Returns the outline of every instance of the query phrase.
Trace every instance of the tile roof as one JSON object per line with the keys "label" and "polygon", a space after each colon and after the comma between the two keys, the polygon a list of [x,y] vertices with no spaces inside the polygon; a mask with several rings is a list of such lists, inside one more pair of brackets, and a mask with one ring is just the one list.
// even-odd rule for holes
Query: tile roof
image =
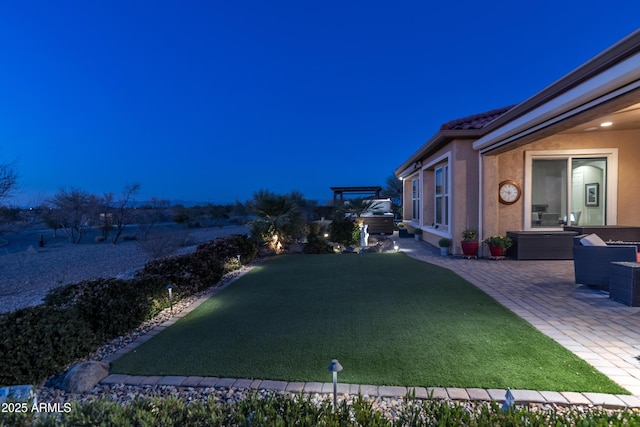
{"label": "tile roof", "polygon": [[440,130],[458,130],[481,129],[514,107],[516,104],[505,107],[492,110],[482,113],[476,114],[462,118],[456,119],[443,124],[441,126]]}

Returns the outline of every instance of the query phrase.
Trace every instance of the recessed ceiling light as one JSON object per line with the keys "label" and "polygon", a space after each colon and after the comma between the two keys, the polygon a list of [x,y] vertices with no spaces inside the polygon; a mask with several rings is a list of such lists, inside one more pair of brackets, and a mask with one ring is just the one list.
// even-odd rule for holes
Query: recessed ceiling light
{"label": "recessed ceiling light", "polygon": [[584,131],[593,131],[598,129],[598,127],[588,127],[590,128],[585,128]]}
{"label": "recessed ceiling light", "polygon": [[599,125],[602,127],[608,127],[612,125],[613,123],[609,121],[605,122],[604,122]]}

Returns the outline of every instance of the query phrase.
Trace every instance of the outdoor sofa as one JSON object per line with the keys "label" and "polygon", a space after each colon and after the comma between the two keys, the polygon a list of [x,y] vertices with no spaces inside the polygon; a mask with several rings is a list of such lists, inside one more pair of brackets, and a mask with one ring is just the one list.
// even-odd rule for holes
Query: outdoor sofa
{"label": "outdoor sofa", "polygon": [[597,287],[601,289],[608,290],[612,262],[638,262],[638,250],[636,245],[608,245],[594,233],[589,235],[579,235],[574,237],[573,255],[574,259],[575,283]]}

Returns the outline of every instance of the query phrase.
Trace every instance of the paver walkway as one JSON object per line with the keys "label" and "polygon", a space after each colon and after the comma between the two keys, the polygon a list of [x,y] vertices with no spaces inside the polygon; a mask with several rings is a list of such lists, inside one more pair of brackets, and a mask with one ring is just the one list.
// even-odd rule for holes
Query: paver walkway
{"label": "paver walkway", "polygon": [[[480,288],[499,302],[590,364],[634,395],[630,396],[595,393],[558,392],[525,390],[511,390],[517,403],[529,402],[584,405],[591,404],[609,407],[640,407],[640,307],[628,307],[609,299],[607,293],[574,284],[573,261],[530,261],[471,259],[450,256],[441,257],[438,249],[424,242],[411,239],[399,239],[395,234],[401,250],[411,257],[450,269]],[[281,381],[204,377],[156,376],[145,377],[113,374],[103,379],[102,384],[159,385],[171,385],[185,387],[237,387],[297,392],[333,393],[333,385],[329,383],[289,383]],[[387,397],[404,396],[411,388],[418,398],[449,398],[455,400],[504,400],[506,390],[418,387],[414,388],[343,384],[338,384],[338,393],[361,393],[365,395]],[[172,319],[117,352],[104,360],[110,362],[146,341],[188,313],[209,297],[205,296]]]}

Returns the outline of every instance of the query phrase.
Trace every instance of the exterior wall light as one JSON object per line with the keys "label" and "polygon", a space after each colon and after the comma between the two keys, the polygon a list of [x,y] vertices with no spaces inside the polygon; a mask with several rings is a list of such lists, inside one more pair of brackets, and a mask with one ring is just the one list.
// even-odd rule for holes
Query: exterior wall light
{"label": "exterior wall light", "polygon": [[337,359],[333,359],[329,365],[327,369],[329,371],[333,373],[334,407],[335,408],[337,408],[337,373],[343,370],[342,366]]}

